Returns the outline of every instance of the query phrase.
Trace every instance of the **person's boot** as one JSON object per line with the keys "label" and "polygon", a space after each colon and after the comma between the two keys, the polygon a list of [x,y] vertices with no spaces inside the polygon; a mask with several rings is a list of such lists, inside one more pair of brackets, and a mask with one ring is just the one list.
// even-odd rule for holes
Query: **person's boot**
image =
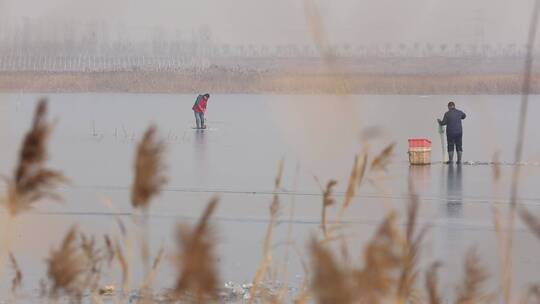
{"label": "person's boot", "polygon": [[452,151],[450,152],[449,150],[448,155],[449,159],[446,163],[446,164],[450,164],[454,162],[453,161],[454,152]]}
{"label": "person's boot", "polygon": [[455,163],[460,164],[461,164],[462,157],[462,153],[463,152],[459,151],[457,153],[457,162]]}

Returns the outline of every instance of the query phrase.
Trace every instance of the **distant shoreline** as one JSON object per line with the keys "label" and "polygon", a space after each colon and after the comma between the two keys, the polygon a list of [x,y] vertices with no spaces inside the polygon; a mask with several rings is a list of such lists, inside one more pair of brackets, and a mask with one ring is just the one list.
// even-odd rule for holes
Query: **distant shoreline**
{"label": "distant shoreline", "polygon": [[[290,94],[426,94],[498,94],[502,95],[520,94],[522,85],[522,75],[517,73],[447,74],[422,74],[418,75],[378,73],[360,73],[356,72],[340,73],[329,73],[257,72],[249,71],[238,73],[220,70],[199,72],[194,71],[178,72],[127,71],[123,72],[0,72],[0,92],[12,92],[69,93],[86,92],[148,93],[191,93],[205,91],[216,93]],[[532,80],[531,94],[540,94],[540,74],[535,73]]]}

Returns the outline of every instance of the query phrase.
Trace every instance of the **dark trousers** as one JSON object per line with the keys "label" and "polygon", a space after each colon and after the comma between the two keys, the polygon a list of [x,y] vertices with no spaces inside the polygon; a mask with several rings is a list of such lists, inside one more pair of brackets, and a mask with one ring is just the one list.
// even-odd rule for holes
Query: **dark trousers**
{"label": "dark trousers", "polygon": [[453,152],[455,146],[456,151],[461,152],[463,151],[462,146],[462,133],[458,134],[447,134],[447,144],[448,152]]}

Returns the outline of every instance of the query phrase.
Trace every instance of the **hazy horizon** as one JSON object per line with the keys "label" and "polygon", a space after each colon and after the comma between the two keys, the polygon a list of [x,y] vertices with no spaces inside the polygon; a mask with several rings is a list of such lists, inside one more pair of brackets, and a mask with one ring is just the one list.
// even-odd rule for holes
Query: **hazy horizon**
{"label": "hazy horizon", "polygon": [[[170,34],[180,33],[188,37],[193,30],[203,27],[210,29],[215,43],[242,43],[265,44],[294,43],[303,44],[312,42],[311,30],[305,14],[305,0],[279,0],[271,1],[249,0],[231,0],[227,1],[201,0],[195,2],[164,0],[153,2],[138,0],[95,1],[63,0],[38,1],[34,0],[0,0],[0,31],[8,31],[25,20],[42,25],[42,35],[54,35],[55,29],[72,24],[93,24],[106,23],[111,28],[124,27],[127,35],[132,39],[136,39],[148,29],[155,29]],[[314,0],[320,14],[323,27],[330,43],[364,43],[369,44],[394,42],[473,43],[524,43],[533,0],[514,2],[499,0],[454,1],[428,0],[393,1],[388,0],[366,1],[341,0],[329,2]]]}

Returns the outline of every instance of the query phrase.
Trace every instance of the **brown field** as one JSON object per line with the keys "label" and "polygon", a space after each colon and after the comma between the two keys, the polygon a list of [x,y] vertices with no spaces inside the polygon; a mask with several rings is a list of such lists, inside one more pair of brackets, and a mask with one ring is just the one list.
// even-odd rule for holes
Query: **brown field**
{"label": "brown field", "polygon": [[[522,83],[522,76],[516,73],[470,74],[407,75],[348,73],[295,73],[291,72],[281,73],[268,72],[262,73],[252,71],[240,72],[217,71],[203,72],[146,72],[142,71],[130,72],[83,72],[79,73],[63,72],[50,73],[40,72],[8,72],[0,73],[0,92],[108,92],[149,93],[188,93],[206,91],[217,93],[313,94],[338,94],[343,93],[364,94],[520,94]],[[540,93],[540,74],[533,74],[531,93],[536,94]]]}

